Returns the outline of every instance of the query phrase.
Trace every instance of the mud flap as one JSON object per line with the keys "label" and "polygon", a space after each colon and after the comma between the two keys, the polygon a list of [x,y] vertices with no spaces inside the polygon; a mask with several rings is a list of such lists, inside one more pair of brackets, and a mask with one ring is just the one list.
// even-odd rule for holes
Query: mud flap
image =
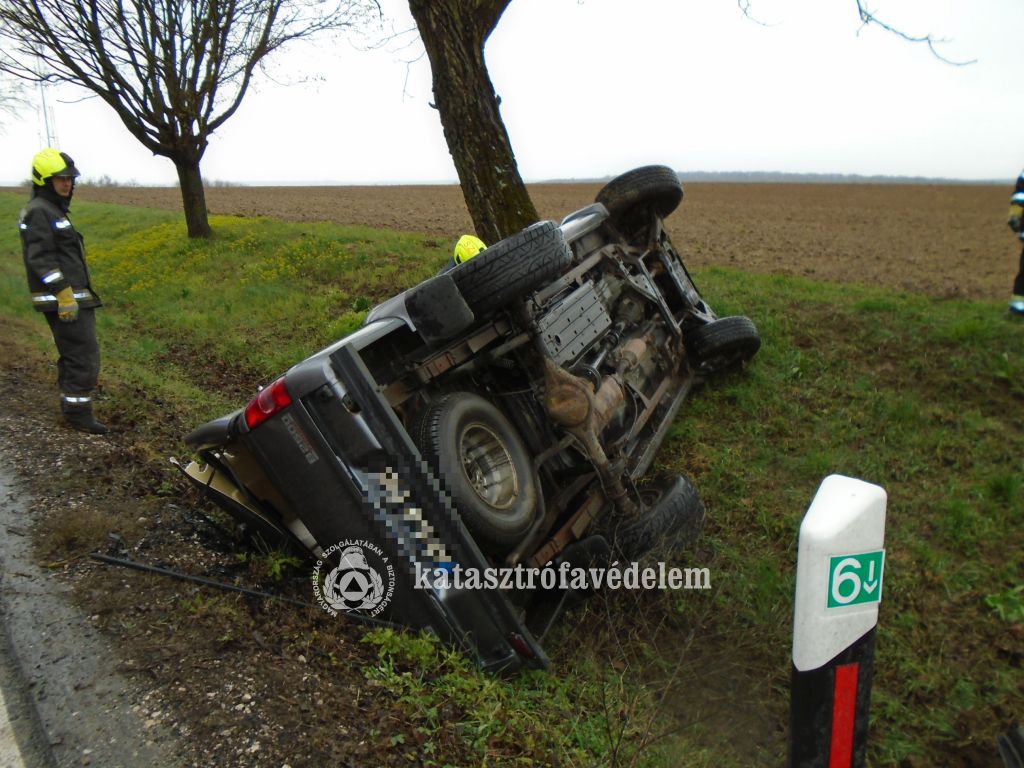
{"label": "mud flap", "polygon": [[475,320],[475,315],[467,304],[450,274],[442,274],[424,282],[409,291],[405,296],[405,305],[409,318],[424,341],[431,345],[437,344],[448,340],[469,328]]}

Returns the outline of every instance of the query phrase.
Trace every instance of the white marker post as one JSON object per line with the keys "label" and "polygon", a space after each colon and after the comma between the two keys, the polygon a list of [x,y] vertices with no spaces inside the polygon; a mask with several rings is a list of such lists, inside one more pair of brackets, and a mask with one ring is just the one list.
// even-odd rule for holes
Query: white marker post
{"label": "white marker post", "polygon": [[797,569],[793,637],[789,761],[790,768],[863,768],[865,760],[876,628],[883,582],[886,493],[881,487],[843,476],[830,475],[822,483],[800,527]]}

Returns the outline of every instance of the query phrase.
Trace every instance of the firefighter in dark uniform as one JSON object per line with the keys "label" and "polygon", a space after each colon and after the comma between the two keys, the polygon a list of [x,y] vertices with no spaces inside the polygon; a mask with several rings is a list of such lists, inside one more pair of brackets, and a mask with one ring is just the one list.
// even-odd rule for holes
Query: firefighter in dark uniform
{"label": "firefighter in dark uniform", "polygon": [[[1024,229],[1022,229],[1022,214],[1024,214],[1024,172],[1022,172],[1016,183],[1015,190],[1012,196],[1008,224],[1012,230],[1019,233],[1019,239],[1024,241]],[[1013,293],[1010,304],[1010,311],[1015,314],[1024,315],[1024,250],[1022,250],[1018,272],[1013,285]]]}
{"label": "firefighter in dark uniform", "polygon": [[93,291],[86,262],[83,238],[75,229],[67,215],[78,172],[71,157],[55,148],[47,148],[36,154],[32,164],[33,196],[21,213],[19,226],[29,287],[35,309],[43,313],[49,323],[58,353],[58,383],[61,395],[61,408],[65,421],[75,429],[93,434],[105,434],[109,429],[93,417],[92,395],[97,383],[100,366],[100,352],[96,334],[95,308],[102,305],[99,296]]}

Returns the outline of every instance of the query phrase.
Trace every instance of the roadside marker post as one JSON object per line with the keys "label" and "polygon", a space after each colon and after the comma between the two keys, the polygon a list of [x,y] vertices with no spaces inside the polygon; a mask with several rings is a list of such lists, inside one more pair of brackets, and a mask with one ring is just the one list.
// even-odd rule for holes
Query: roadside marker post
{"label": "roadside marker post", "polygon": [[884,534],[887,495],[882,487],[847,477],[832,474],[824,479],[801,524],[799,536],[793,634],[789,758],[789,768],[863,768],[865,762],[876,631],[885,565]]}

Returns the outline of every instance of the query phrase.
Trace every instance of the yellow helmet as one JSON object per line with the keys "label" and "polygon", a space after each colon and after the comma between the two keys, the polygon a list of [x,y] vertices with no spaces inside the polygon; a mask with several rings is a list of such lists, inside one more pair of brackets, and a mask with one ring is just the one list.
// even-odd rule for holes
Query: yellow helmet
{"label": "yellow helmet", "polygon": [[453,258],[456,265],[460,264],[471,259],[477,255],[487,247],[483,241],[472,235],[462,235],[455,246]]}
{"label": "yellow helmet", "polygon": [[55,177],[67,177],[74,178],[80,175],[71,157],[55,148],[50,147],[41,151],[34,156],[32,166],[32,178],[34,185],[43,186],[48,178]]}

